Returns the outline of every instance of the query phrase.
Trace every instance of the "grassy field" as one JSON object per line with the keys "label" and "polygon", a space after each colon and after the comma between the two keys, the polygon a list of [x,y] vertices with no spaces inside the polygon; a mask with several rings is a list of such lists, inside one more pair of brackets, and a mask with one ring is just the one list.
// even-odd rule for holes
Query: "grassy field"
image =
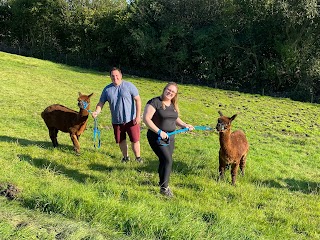
{"label": "grassy field", "polygon": [[[61,147],[53,149],[44,123],[40,115],[44,108],[53,103],[59,103],[77,110],[78,91],[85,94],[94,93],[91,99],[93,108],[98,101],[102,88],[110,82],[108,74],[0,52],[0,104],[1,108],[0,123],[0,182],[4,187],[9,182],[20,190],[15,200],[8,200],[5,196],[0,196],[0,239],[288,239],[320,239],[320,153],[319,149],[320,135],[320,105],[269,97],[188,85],[180,85],[179,93],[181,118],[191,124],[215,127],[219,109],[227,116],[239,113],[233,124],[233,129],[243,129],[251,145],[247,161],[246,176],[237,178],[237,186],[231,186],[230,170],[225,181],[217,182],[219,140],[215,131],[195,131],[177,135],[173,169],[170,185],[175,195],[174,199],[167,199],[159,194],[157,169],[158,161],[147,143],[146,128],[142,126],[141,150],[144,163],[140,164],[136,162],[122,163],[120,151],[113,138],[109,111],[106,106],[99,117],[102,145],[99,150],[93,147],[93,119],[89,118],[88,127],[80,139],[81,151],[80,157],[74,154],[70,137],[65,133],[59,133],[58,137]],[[161,93],[165,82],[131,76],[123,76],[138,87],[144,106],[148,99]]]}

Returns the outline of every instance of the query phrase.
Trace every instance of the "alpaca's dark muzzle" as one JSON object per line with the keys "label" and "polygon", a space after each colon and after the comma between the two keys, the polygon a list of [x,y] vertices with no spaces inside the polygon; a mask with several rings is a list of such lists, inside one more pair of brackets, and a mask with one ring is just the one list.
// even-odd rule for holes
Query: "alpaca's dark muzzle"
{"label": "alpaca's dark muzzle", "polygon": [[216,128],[217,131],[222,131],[226,130],[225,125],[222,123],[217,123]]}
{"label": "alpaca's dark muzzle", "polygon": [[89,104],[88,102],[81,100],[82,101],[78,101],[78,107],[82,109],[87,109]]}

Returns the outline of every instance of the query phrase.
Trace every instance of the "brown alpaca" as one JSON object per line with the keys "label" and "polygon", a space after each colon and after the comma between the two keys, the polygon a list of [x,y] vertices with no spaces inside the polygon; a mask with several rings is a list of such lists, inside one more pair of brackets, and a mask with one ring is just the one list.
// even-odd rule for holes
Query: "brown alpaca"
{"label": "brown alpaca", "polygon": [[236,118],[237,114],[233,115],[231,118],[224,116],[220,110],[219,112],[220,116],[217,123],[216,128],[219,133],[220,148],[219,153],[219,180],[224,178],[224,174],[226,167],[231,166],[232,185],[235,185],[237,173],[240,165],[241,172],[243,176],[246,163],[246,159],[249,148],[249,144],[243,131],[237,130],[231,133],[231,125],[232,121]]}
{"label": "brown alpaca", "polygon": [[79,154],[80,149],[79,138],[86,128],[86,126],[88,119],[90,104],[90,97],[94,94],[86,95],[82,95],[79,91],[78,105],[81,111],[77,112],[64,106],[57,104],[51,105],[46,108],[41,114],[41,115],[44,120],[49,131],[49,135],[53,144],[53,148],[58,146],[57,135],[59,130],[63,132],[69,133],[75,150],[76,154]]}

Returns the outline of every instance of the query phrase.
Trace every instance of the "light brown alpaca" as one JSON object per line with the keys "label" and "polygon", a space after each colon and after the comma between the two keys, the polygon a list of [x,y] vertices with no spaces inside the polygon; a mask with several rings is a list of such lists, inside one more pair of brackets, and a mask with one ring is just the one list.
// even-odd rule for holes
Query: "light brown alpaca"
{"label": "light brown alpaca", "polygon": [[46,108],[41,114],[42,118],[43,118],[49,131],[49,135],[53,144],[53,148],[58,146],[57,135],[59,130],[63,132],[69,133],[75,150],[76,154],[79,154],[80,149],[79,138],[81,134],[85,131],[89,113],[90,103],[90,97],[94,94],[86,95],[82,95],[79,91],[79,96],[77,100],[79,108],[80,108],[79,113],[62,105],[56,104],[51,105]]}
{"label": "light brown alpaca", "polygon": [[221,111],[219,111],[220,116],[217,123],[216,128],[219,133],[220,148],[219,153],[219,180],[224,178],[224,173],[227,166],[231,165],[231,169],[232,185],[235,185],[237,173],[240,165],[241,172],[243,176],[246,163],[246,159],[249,148],[249,144],[243,131],[237,130],[231,133],[231,125],[232,121],[236,118],[237,114],[234,115],[230,118],[223,115]]}

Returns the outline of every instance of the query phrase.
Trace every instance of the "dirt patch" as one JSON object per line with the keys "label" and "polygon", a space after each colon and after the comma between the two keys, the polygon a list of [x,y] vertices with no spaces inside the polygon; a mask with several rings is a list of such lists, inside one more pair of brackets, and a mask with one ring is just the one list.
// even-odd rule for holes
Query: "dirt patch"
{"label": "dirt patch", "polygon": [[10,183],[0,183],[0,196],[5,196],[8,200],[12,200],[16,198],[18,193],[21,191],[14,185]]}

